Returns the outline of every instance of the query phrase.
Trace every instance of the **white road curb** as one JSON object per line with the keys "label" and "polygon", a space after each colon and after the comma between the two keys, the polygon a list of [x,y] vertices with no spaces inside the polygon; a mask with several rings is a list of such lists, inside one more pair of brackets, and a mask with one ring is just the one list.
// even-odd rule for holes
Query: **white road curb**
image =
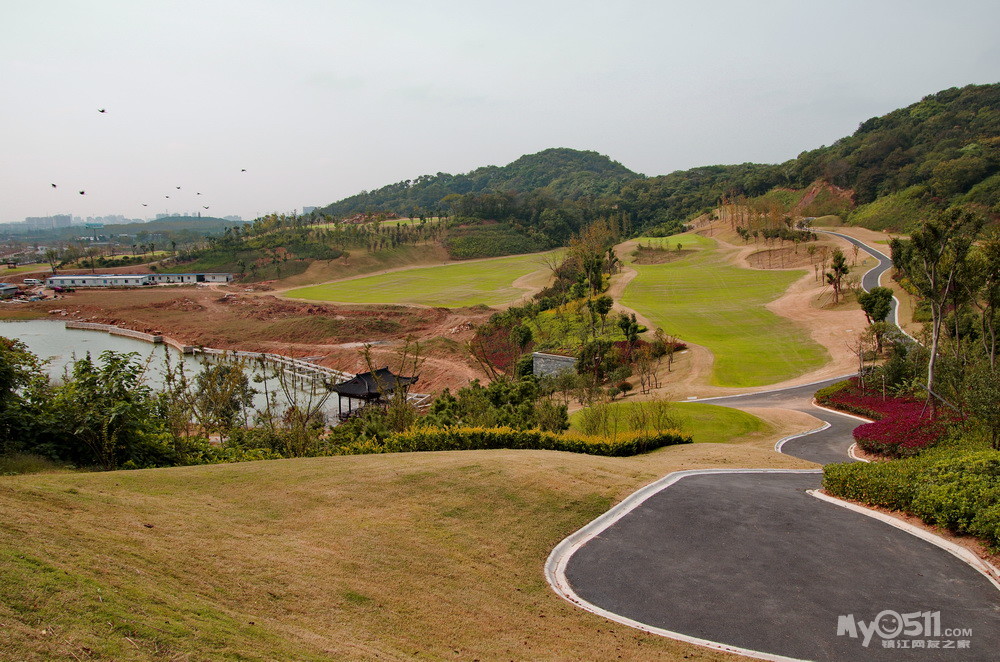
{"label": "white road curb", "polygon": [[848,450],[848,455],[853,459],[860,462],[870,463],[870,460],[861,456],[857,454],[858,444],[854,442]]}
{"label": "white road curb", "polygon": [[825,430],[831,427],[831,423],[825,422],[822,426],[808,431],[784,437],[777,442],[774,447],[775,451],[783,454],[782,448],[785,443],[789,441],[814,434]]}
{"label": "white road curb", "polygon": [[811,403],[814,407],[830,413],[850,418],[861,421],[865,423],[869,423],[874,422],[873,419],[868,418],[837,410],[820,405],[814,399]]}

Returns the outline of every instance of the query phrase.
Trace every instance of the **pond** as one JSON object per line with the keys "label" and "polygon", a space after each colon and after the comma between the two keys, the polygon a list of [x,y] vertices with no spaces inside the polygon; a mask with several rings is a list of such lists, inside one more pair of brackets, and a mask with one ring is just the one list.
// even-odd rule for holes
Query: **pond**
{"label": "pond", "polygon": [[[185,355],[169,345],[152,343],[98,331],[74,329],[67,329],[63,322],[46,320],[16,321],[0,321],[0,336],[21,340],[31,352],[47,363],[47,372],[52,379],[60,379],[68,365],[76,358],[83,358],[88,352],[96,360],[103,351],[136,352],[142,362],[147,362],[146,382],[155,389],[163,387],[167,358],[174,367],[181,361],[189,378],[197,374],[205,362],[219,360],[205,356]],[[256,411],[263,411],[267,405],[264,388],[275,396],[280,408],[288,407],[288,400],[282,393],[273,371],[261,369],[257,361],[248,361],[245,365],[253,386],[259,392],[253,401]],[[326,402],[325,408],[328,425],[336,425],[338,421],[338,401],[335,395]],[[295,397],[308,398],[311,390],[299,379]],[[266,372],[268,381],[263,381]]]}

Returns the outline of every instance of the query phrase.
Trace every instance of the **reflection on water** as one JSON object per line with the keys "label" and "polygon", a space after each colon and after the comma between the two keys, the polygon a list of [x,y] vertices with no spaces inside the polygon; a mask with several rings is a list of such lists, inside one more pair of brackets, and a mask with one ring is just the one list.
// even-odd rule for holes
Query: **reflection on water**
{"label": "reflection on water", "polygon": [[[166,367],[167,357],[174,367],[183,362],[185,372],[190,379],[200,371],[204,357],[185,355],[169,345],[149,343],[132,338],[89,330],[67,329],[63,322],[43,320],[25,321],[0,321],[0,336],[22,340],[29,350],[43,360],[48,361],[47,371],[51,378],[58,380],[75,357],[83,357],[89,352],[95,361],[103,351],[136,352],[142,362],[149,361],[146,375],[148,384],[155,389],[162,388]],[[259,412],[267,407],[264,392],[265,386],[260,380],[264,373],[254,362],[247,362],[245,366],[254,388],[260,392],[255,397],[254,406]],[[337,424],[337,399],[334,395],[326,404],[328,425]],[[267,389],[273,392],[280,389],[272,371],[268,376]],[[277,400],[280,405],[288,406],[286,400],[278,394]]]}
{"label": "reflection on water", "polygon": [[97,331],[66,329],[62,322],[42,320],[26,321],[0,321],[0,336],[19,339],[40,359],[48,361],[48,372],[54,379],[62,375],[65,367],[76,357],[83,357],[89,352],[95,360],[103,351],[136,352],[143,361],[151,358],[150,384],[156,386],[162,383],[162,366],[167,351],[175,365],[178,360],[184,360],[186,370],[197,371],[200,367],[200,362],[192,356],[185,356],[170,346],[153,344],[130,338]]}

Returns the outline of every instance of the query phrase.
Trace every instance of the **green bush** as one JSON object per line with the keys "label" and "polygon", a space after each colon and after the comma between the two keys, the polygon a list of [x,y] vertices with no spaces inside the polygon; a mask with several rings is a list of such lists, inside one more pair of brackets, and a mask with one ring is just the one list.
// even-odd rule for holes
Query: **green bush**
{"label": "green bush", "polygon": [[614,440],[598,437],[547,432],[535,429],[518,430],[507,427],[453,427],[449,428],[419,428],[391,436],[381,443],[368,440],[347,444],[337,449],[334,454],[350,454],[458,450],[517,449],[552,450],[621,457],[644,453],[670,445],[692,443],[691,438],[672,432],[657,434],[640,433],[633,436],[624,435]]}
{"label": "green bush", "polygon": [[956,533],[972,535],[983,539],[992,549],[1000,549],[1000,452],[991,450],[970,452],[952,449],[919,457],[889,462],[827,465],[824,469],[823,487],[830,494],[868,504],[906,512],[918,516],[928,523],[944,527]]}
{"label": "green bush", "polygon": [[824,404],[833,396],[851,387],[851,382],[848,380],[844,380],[823,388],[817,391],[814,396],[815,400],[820,404]]}
{"label": "green bush", "polygon": [[455,259],[467,259],[493,257],[530,253],[552,248],[551,242],[543,236],[529,236],[504,224],[487,225],[460,226],[450,230],[444,244],[450,256]]}

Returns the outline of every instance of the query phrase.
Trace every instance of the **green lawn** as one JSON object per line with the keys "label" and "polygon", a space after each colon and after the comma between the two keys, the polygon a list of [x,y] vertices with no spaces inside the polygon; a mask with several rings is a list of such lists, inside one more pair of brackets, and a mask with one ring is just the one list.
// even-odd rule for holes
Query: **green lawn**
{"label": "green lawn", "polygon": [[[703,403],[676,402],[669,405],[669,416],[678,423],[683,434],[690,435],[695,443],[727,443],[749,435],[773,432],[771,426],[760,418],[735,409]],[[621,402],[609,404],[608,426],[620,433],[630,430],[630,410],[650,406],[643,402]],[[584,410],[572,413],[570,420],[571,430],[582,432],[581,426]]]}
{"label": "green lawn", "polygon": [[46,263],[34,263],[30,264],[26,264],[18,266],[14,268],[0,268],[0,276],[7,275],[15,275],[21,273],[43,270],[44,269],[49,269],[49,265]]}
{"label": "green lawn", "polygon": [[726,264],[716,251],[714,240],[696,235],[680,235],[673,237],[640,240],[643,244],[660,242],[674,246],[681,241],[686,249],[698,249],[694,253],[672,262],[652,265],[632,265],[639,274],[627,287],[621,302],[646,316],[656,325],[684,340],[707,347],[714,355],[712,385],[744,387],[772,384],[800,375],[823,364],[828,358],[827,350],[810,339],[805,330],[767,310],[765,304],[781,296],[788,286],[802,275],[804,271],[767,271],[742,269]]}
{"label": "green lawn", "polygon": [[454,263],[438,266],[420,267],[384,274],[295,289],[287,292],[287,297],[349,303],[414,304],[447,307],[511,304],[525,294],[525,290],[513,287],[513,282],[522,276],[547,270],[546,259],[552,256],[553,252],[547,252],[465,263]]}

